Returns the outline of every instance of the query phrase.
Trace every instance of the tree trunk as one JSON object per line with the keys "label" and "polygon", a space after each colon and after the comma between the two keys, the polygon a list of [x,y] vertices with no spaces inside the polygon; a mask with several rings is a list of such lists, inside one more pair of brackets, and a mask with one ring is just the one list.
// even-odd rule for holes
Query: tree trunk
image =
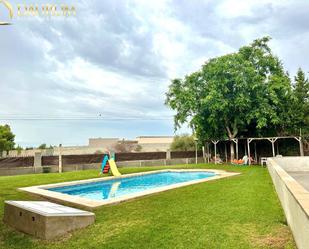
{"label": "tree trunk", "polygon": [[235,156],[234,147],[234,143],[231,139],[230,143],[230,147],[231,159],[230,157],[231,161],[234,160]]}
{"label": "tree trunk", "polygon": [[232,138],[233,140],[236,136],[238,132],[238,130],[236,126],[237,125],[234,125],[234,129],[233,130],[227,125],[226,124],[226,128],[228,136],[230,140],[230,145],[231,161],[235,159],[234,140],[233,142]]}

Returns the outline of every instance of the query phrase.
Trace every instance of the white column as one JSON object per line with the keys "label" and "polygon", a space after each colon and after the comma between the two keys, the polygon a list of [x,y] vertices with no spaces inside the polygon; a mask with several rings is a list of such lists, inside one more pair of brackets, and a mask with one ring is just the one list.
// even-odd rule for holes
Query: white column
{"label": "white column", "polygon": [[250,142],[252,141],[249,137],[247,140],[248,157],[248,165],[251,165],[250,154]]}
{"label": "white column", "polygon": [[304,156],[303,144],[302,141],[301,137],[294,137],[299,143],[300,152],[300,156]]}

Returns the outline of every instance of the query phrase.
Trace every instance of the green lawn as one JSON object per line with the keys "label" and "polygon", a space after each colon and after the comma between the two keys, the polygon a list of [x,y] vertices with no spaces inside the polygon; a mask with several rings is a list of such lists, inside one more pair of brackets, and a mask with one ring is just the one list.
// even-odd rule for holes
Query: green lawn
{"label": "green lawn", "polygon": [[[96,220],[95,224],[85,229],[79,230],[61,238],[51,241],[42,241],[15,231],[0,222],[0,248],[137,248],[214,248],[219,249],[238,248],[296,248],[278,199],[275,192],[267,169],[258,167],[223,166],[206,165],[191,165],[190,167],[227,169],[241,172],[243,175],[198,184],[180,188],[111,206],[106,206],[96,210]],[[0,212],[3,216],[3,200],[32,200],[36,198],[15,190],[19,187],[98,177],[98,171],[91,170],[58,174],[44,174],[4,177],[0,177]],[[148,167],[146,168],[132,168],[120,169],[123,174],[135,172],[158,169],[163,167]],[[171,168],[189,168],[186,166],[176,166]]]}

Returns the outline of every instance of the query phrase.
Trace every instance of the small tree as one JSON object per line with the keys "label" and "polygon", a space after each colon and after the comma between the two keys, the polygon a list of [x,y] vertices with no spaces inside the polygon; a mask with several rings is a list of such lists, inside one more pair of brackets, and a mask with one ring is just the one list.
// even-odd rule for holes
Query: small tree
{"label": "small tree", "polygon": [[119,142],[114,146],[115,152],[131,152],[133,148],[133,144],[124,140],[123,140]]}
{"label": "small tree", "polygon": [[39,149],[46,149],[47,147],[48,146],[44,143],[45,144],[41,144],[38,148]]}
{"label": "small tree", "polygon": [[17,150],[17,154],[20,155],[22,150],[24,149],[19,145],[14,149]]}
{"label": "small tree", "polygon": [[138,144],[135,148],[134,151],[137,152],[141,152],[142,150],[142,146]]}
{"label": "small tree", "polygon": [[293,87],[294,102],[293,111],[295,123],[295,128],[301,128],[305,133],[309,132],[309,82],[305,75],[305,74],[301,68],[299,68],[296,75],[294,79],[294,89]]}
{"label": "small tree", "polygon": [[14,141],[15,135],[13,134],[9,125],[0,125],[0,153],[2,154],[3,151],[8,151],[14,149],[14,145],[15,145]]}
{"label": "small tree", "polygon": [[171,145],[170,148],[173,151],[191,151],[195,150],[195,144],[194,137],[187,134],[182,134],[184,135],[179,135],[175,136]]}

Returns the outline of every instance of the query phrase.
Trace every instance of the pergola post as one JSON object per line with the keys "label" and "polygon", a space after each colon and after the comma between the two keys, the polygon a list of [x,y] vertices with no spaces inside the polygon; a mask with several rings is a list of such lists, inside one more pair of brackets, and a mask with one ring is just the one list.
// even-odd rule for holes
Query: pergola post
{"label": "pergola post", "polygon": [[299,143],[300,152],[300,156],[304,156],[303,144],[302,141],[301,137],[294,137]]}
{"label": "pergola post", "polygon": [[275,157],[275,154],[274,143],[275,142],[271,141],[272,145],[272,149],[273,157]]}
{"label": "pergola post", "polygon": [[216,146],[219,141],[220,140],[212,140],[213,144],[214,144],[215,156],[215,164],[217,164],[217,146]]}
{"label": "pergola post", "polygon": [[247,140],[247,144],[248,156],[248,165],[251,165],[250,154],[250,144],[252,140],[252,138],[248,138]]}
{"label": "pergola post", "polygon": [[279,138],[276,137],[274,138],[266,138],[271,142],[272,146],[272,152],[274,158],[275,156],[275,146],[274,145],[275,141]]}

